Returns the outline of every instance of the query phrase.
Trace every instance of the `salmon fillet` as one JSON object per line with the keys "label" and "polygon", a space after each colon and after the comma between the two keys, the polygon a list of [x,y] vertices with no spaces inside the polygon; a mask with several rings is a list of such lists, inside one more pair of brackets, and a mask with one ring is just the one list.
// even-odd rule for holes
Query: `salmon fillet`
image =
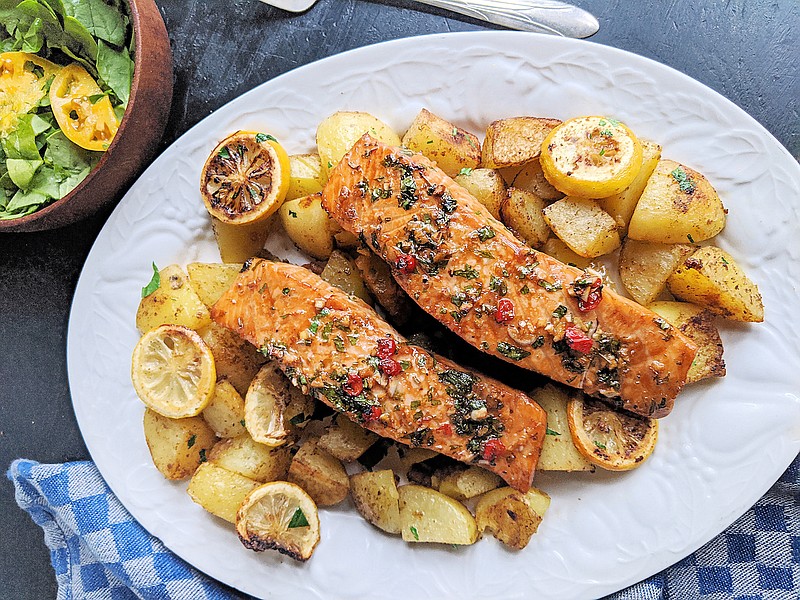
{"label": "salmon fillet", "polygon": [[600,278],[577,268],[566,265],[522,243],[477,200],[422,155],[384,144],[364,135],[332,171],[323,193],[323,207],[343,228],[355,234],[390,265],[394,278],[419,306],[478,349],[598,397],[610,400],[617,406],[641,415],[659,418],[669,414],[696,353],[696,346],[685,336],[649,310],[602,287]]}
{"label": "salmon fillet", "polygon": [[377,434],[408,445],[428,448],[463,462],[476,464],[498,474],[511,486],[523,492],[529,489],[546,431],[546,412],[524,394],[409,343],[360,299],[352,297],[302,267],[254,259],[210,311],[214,321],[234,331],[272,358],[296,386]]}

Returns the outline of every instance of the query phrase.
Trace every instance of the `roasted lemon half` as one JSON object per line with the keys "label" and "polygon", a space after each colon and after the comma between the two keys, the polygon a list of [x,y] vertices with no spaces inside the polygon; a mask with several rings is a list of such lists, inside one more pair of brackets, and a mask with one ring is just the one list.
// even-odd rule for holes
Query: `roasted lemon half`
{"label": "roasted lemon half", "polygon": [[309,495],[300,487],[292,483],[277,481],[264,484],[250,492],[241,505],[236,516],[236,529],[243,546],[256,551],[273,549],[300,561],[306,561],[312,554],[320,539],[320,526],[317,507]]}
{"label": "roasted lemon half", "polygon": [[132,381],[137,394],[146,406],[165,417],[174,418],[190,417],[199,414],[210,402],[215,390],[216,374],[214,359],[210,349],[196,332],[183,326],[163,325],[146,333],[135,346],[132,358]]}
{"label": "roasted lemon half", "polygon": [[267,363],[259,371],[251,383],[245,396],[245,427],[255,441],[271,447],[281,446],[291,440],[298,425],[304,422],[313,413],[313,400],[291,384],[274,363]]}
{"label": "roasted lemon half", "polygon": [[290,164],[288,154],[273,136],[261,132],[239,131],[221,141],[207,159],[201,174],[201,195],[210,214],[224,223],[233,224],[253,223],[269,217],[278,209],[285,198],[290,184]]}
{"label": "roasted lemon half", "polygon": [[647,418],[616,411],[601,402],[584,397],[575,397],[570,400],[567,407],[569,428],[576,447],[586,459],[605,469],[617,471],[628,470],[635,468],[642,464],[654,451],[658,435],[658,420]]}
{"label": "roasted lemon half", "polygon": [[540,164],[547,180],[560,191],[568,195],[586,198],[602,198],[621,192],[631,184],[641,167],[643,153],[640,141],[628,127],[617,120],[600,116],[587,116],[570,119],[555,127],[545,139],[542,146]]}

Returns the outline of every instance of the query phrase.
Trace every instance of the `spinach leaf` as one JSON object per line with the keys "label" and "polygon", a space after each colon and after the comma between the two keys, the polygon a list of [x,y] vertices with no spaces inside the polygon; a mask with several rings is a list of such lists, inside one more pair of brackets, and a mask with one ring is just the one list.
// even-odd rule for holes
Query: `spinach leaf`
{"label": "spinach leaf", "polygon": [[130,95],[130,91],[134,68],[134,63],[131,59],[127,49],[117,50],[100,40],[98,44],[97,67],[99,76],[111,89],[123,105],[127,106]]}
{"label": "spinach leaf", "polygon": [[119,47],[125,46],[126,40],[126,20],[122,12],[100,0],[64,0],[63,5],[67,16],[73,17],[86,27],[89,32],[96,37]]}
{"label": "spinach leaf", "polygon": [[6,160],[6,166],[8,170],[8,175],[17,187],[27,189],[39,167],[43,164],[43,160],[13,159]]}
{"label": "spinach leaf", "polygon": [[98,161],[99,157],[94,155],[98,154],[79,147],[68,139],[59,129],[47,137],[47,147],[44,154],[45,161],[55,168],[56,172],[61,171],[66,171],[72,174],[82,171],[88,167],[92,167]]}
{"label": "spinach leaf", "polygon": [[31,123],[33,115],[28,114],[19,118],[16,128],[9,133],[6,137],[1,139],[3,150],[6,156],[11,159],[17,159],[38,160],[42,158],[36,145],[35,134]]}
{"label": "spinach leaf", "polygon": [[[88,29],[79,21],[75,18],[69,15],[64,18],[64,42],[61,49],[69,56],[74,59],[79,61],[84,67],[88,67],[89,72],[94,74],[96,73],[93,62],[96,60],[98,51],[97,43]],[[88,58],[92,62],[87,62]]]}

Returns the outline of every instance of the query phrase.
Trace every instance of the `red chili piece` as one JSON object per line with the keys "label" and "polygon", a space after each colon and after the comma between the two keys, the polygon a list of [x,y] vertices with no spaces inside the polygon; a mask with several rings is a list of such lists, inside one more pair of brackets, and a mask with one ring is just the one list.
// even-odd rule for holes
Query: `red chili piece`
{"label": "red chili piece", "polygon": [[395,267],[400,271],[406,274],[410,274],[414,272],[416,268],[417,264],[417,260],[415,256],[407,254],[400,254],[395,261]]}
{"label": "red chili piece", "polygon": [[583,354],[587,354],[592,351],[593,340],[575,326],[572,326],[566,329],[565,334],[567,344],[571,349]]}
{"label": "red chili piece", "polygon": [[363,391],[363,381],[361,377],[356,374],[353,373],[349,374],[346,382],[343,386],[344,391],[351,396],[356,396]]}
{"label": "red chili piece", "polygon": [[447,423],[445,423],[436,429],[437,432],[445,436],[449,436],[453,435],[453,429],[451,424]]}
{"label": "red chili piece", "polygon": [[502,441],[498,439],[489,439],[485,444],[483,450],[482,457],[484,460],[491,461],[495,460],[498,456],[505,453],[506,449]]}
{"label": "red chili piece", "polygon": [[380,407],[376,406],[372,406],[364,415],[364,420],[367,422],[378,420],[382,416],[382,411]]}
{"label": "red chili piece", "polygon": [[397,375],[402,372],[402,367],[400,363],[391,358],[384,358],[379,361],[378,367],[380,371],[388,376],[393,376]]}
{"label": "red chili piece", "polygon": [[514,306],[513,302],[507,298],[501,298],[498,303],[494,316],[495,320],[499,323],[502,324],[514,319],[515,315]]}
{"label": "red chili piece", "polygon": [[394,355],[397,351],[397,345],[394,339],[390,338],[380,338],[377,343],[377,351],[376,353],[378,358],[383,359],[389,358]]}
{"label": "red chili piece", "polygon": [[578,307],[580,311],[585,312],[595,309],[600,303],[602,299],[602,289],[603,287],[601,279],[597,278],[592,283],[589,288],[585,301],[581,296],[578,300]]}

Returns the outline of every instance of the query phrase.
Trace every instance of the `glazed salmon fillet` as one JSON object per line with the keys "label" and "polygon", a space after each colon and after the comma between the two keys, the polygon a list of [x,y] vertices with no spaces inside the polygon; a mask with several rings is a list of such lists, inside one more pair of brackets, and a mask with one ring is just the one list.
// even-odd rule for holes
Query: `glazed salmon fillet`
{"label": "glazed salmon fillet", "polygon": [[684,383],[697,347],[686,337],[655,314],[632,301],[603,288],[600,277],[562,263],[524,244],[477,200],[422,155],[384,144],[364,135],[332,171],[323,193],[323,207],[344,229],[355,234],[388,264],[399,285],[427,312],[478,349],[614,403],[618,407],[655,419],[667,415]]}
{"label": "glazed salmon fillet", "polygon": [[276,362],[293,384],[377,434],[411,446],[428,448],[460,461],[475,464],[498,474],[511,486],[521,491],[529,490],[546,431],[546,412],[527,395],[411,344],[362,301],[333,286],[303,267],[254,259],[210,311],[214,321],[234,331]]}

